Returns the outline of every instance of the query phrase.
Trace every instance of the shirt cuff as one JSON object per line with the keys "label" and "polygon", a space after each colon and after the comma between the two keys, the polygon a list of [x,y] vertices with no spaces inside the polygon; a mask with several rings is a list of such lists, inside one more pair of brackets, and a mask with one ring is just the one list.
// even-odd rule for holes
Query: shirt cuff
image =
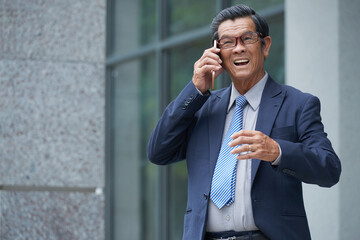
{"label": "shirt cuff", "polygon": [[204,94],[198,89],[195,87],[198,92],[201,96],[209,96],[210,94],[209,90]]}
{"label": "shirt cuff", "polygon": [[277,166],[280,165],[282,153],[280,145],[278,144],[280,154],[279,152],[279,155],[276,160],[271,163],[273,166]]}

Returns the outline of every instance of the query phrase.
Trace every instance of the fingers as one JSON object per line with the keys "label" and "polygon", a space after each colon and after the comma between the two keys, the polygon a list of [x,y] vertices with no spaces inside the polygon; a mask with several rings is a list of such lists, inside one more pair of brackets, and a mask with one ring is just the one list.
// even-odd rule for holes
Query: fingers
{"label": "fingers", "polygon": [[215,47],[213,47],[204,51],[203,55],[201,57],[194,65],[194,69],[193,82],[196,87],[201,91],[204,93],[205,92],[210,88],[212,81],[212,72],[215,71],[215,77],[222,73],[223,70],[221,65],[222,61],[218,54],[221,50]]}
{"label": "fingers", "polygon": [[244,144],[237,147],[235,148],[229,153],[234,154],[249,153],[253,151],[255,151],[255,146],[253,145],[248,144]]}
{"label": "fingers", "polygon": [[205,50],[201,58],[200,59],[200,60],[209,59],[207,58],[214,59],[217,63],[221,64],[222,62],[222,61],[219,55],[220,51],[220,49],[212,47],[213,48],[208,48],[210,49]]}
{"label": "fingers", "polygon": [[218,51],[214,52],[211,52],[216,50],[217,49],[209,49],[205,51],[203,55],[194,65],[194,73],[197,74],[202,77],[208,74],[213,70],[217,71],[221,69],[222,68],[221,64],[222,62],[220,58],[216,53]]}
{"label": "fingers", "polygon": [[267,136],[259,131],[242,130],[240,131],[235,133],[230,137],[234,140],[230,142],[229,146],[232,147],[242,144],[248,144],[263,143],[265,140],[265,136]]}
{"label": "fingers", "polygon": [[278,143],[266,135],[259,131],[242,130],[242,131],[236,133],[232,135],[233,142],[232,140],[229,145],[231,147],[236,147],[230,152],[237,155],[237,159],[241,160],[246,159],[250,159],[254,158],[266,161],[272,161],[276,160],[280,153]]}
{"label": "fingers", "polygon": [[221,69],[223,67],[214,60],[212,59],[207,59],[202,62],[195,63],[194,68],[194,74],[203,75],[205,75],[211,72],[211,70],[213,70],[217,71]]}

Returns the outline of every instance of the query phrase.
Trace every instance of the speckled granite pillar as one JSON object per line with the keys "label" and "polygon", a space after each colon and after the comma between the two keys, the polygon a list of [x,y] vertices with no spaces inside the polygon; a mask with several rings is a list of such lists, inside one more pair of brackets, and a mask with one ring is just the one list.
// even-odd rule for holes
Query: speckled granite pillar
{"label": "speckled granite pillar", "polygon": [[105,76],[105,36],[106,0],[0,0],[0,226],[0,239],[104,239],[104,197],[102,191],[95,192],[91,190],[104,188],[104,170]]}
{"label": "speckled granite pillar", "polygon": [[63,240],[68,239],[103,239],[104,231],[103,216],[104,200],[102,195],[97,195],[89,193],[40,192],[28,192],[0,191],[0,198],[2,203],[1,212],[2,217],[1,226],[1,239],[59,239]]}

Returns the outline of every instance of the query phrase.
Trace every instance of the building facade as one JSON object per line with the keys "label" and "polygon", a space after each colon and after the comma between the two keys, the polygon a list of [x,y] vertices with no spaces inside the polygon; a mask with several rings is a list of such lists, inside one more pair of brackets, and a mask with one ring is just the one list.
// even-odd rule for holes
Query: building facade
{"label": "building facade", "polygon": [[[325,129],[342,162],[343,172],[339,184],[330,189],[304,184],[305,203],[313,239],[356,239],[360,233],[359,226],[360,209],[355,206],[360,199],[359,180],[360,160],[356,151],[360,142],[358,120],[360,114],[357,104],[360,100],[359,63],[360,50],[355,44],[360,36],[358,29],[360,2],[356,0],[321,0],[311,1],[273,0],[269,1],[251,0],[202,0],[196,1],[180,0],[136,0],[132,1],[112,0],[0,0],[0,239],[120,239],[173,240],[181,239],[187,192],[186,166],[184,162],[161,168],[148,162],[146,155],[147,140],[163,109],[191,79],[193,65],[205,48],[211,46],[209,24],[216,13],[225,7],[240,3],[248,4],[268,20],[273,41],[266,69],[274,79],[318,96],[322,104],[322,115]],[[217,79],[217,88],[228,86],[230,79],[225,74]]]}

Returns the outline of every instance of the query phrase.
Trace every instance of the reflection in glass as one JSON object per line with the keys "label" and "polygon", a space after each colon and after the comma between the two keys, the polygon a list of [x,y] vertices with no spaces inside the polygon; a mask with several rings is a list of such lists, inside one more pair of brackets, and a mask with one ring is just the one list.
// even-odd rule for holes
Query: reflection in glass
{"label": "reflection in glass", "polygon": [[217,0],[198,0],[194,1],[190,0],[169,0],[169,35],[174,35],[199,28],[209,26],[213,18],[217,12]]}
{"label": "reflection in glass", "polygon": [[285,75],[284,70],[285,69],[284,62],[284,17],[283,13],[273,16],[266,19],[269,25],[270,32],[269,33],[272,39],[272,43],[269,55],[265,62],[265,69],[270,75],[274,80],[280,83],[285,83],[284,76]]}
{"label": "reflection in glass", "polygon": [[183,227],[184,215],[186,210],[187,196],[187,174],[186,163],[187,162],[183,161],[170,166],[170,170],[169,191],[169,230],[170,240],[177,240],[182,238],[183,231]]}
{"label": "reflection in glass", "polygon": [[[201,56],[206,48],[212,47],[210,37],[208,38],[199,40],[189,45],[185,45],[171,50],[170,53],[170,93],[171,99],[174,99],[186,85],[191,81],[193,72],[193,65]],[[181,239],[183,228],[183,219],[186,208],[187,196],[187,175],[186,162],[183,161],[170,166],[169,175],[170,176],[169,183],[169,220],[170,218],[169,227],[170,239],[175,240]]]}
{"label": "reflection in glass", "polygon": [[203,54],[204,50],[211,47],[211,40],[210,36],[207,38],[199,40],[187,45],[183,45],[170,51],[170,93],[171,99],[174,99],[186,85],[188,83],[192,80],[193,71],[194,64]]}
{"label": "reflection in glass", "polygon": [[147,160],[146,153],[146,147],[151,131],[154,127],[158,118],[159,94],[157,91],[157,87],[154,69],[156,69],[155,65],[154,56],[144,58],[119,65],[112,70],[112,74],[114,82],[114,97],[113,101],[114,121],[113,127],[114,131],[114,139],[113,143],[114,155],[114,210],[114,239],[140,239],[157,240],[156,204],[157,186],[157,168]]}
{"label": "reflection in glass", "polygon": [[154,58],[156,56],[152,56],[142,61],[140,83],[139,87],[140,89],[140,133],[141,137],[140,139],[141,143],[140,145],[142,177],[141,193],[142,205],[141,207],[142,211],[142,235],[140,239],[149,240],[154,240],[158,239],[156,230],[158,229],[157,222],[157,205],[158,187],[157,183],[158,175],[158,170],[157,166],[149,162],[147,156],[147,144],[151,134],[158,120],[159,112],[159,98],[160,98],[157,86],[154,69],[156,69]]}
{"label": "reflection in glass", "polygon": [[114,1],[114,9],[113,24],[111,27],[113,38],[111,49],[112,54],[117,53],[117,54],[126,53],[132,50],[137,50],[140,46],[155,42],[156,36],[156,23],[157,19],[156,8],[156,0],[134,0],[130,1]]}
{"label": "reflection in glass", "polygon": [[145,45],[150,43],[154,43],[156,39],[156,23],[158,14],[156,12],[157,1],[155,0],[141,0],[141,11],[139,29],[140,27],[140,43],[141,45]]}

